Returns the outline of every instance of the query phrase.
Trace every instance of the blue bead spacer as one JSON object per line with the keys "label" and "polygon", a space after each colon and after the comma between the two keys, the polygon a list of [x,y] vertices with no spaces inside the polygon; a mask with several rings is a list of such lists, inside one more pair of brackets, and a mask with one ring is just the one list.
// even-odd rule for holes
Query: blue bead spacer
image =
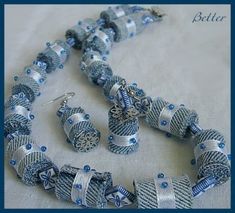
{"label": "blue bead spacer", "polygon": [[163,120],[162,122],[161,120],[161,125],[164,126],[168,125],[167,124],[167,121]]}
{"label": "blue bead spacer", "polygon": [[161,184],[161,188],[165,188],[164,189],[168,187],[168,183],[166,182],[162,182]]}
{"label": "blue bead spacer", "polygon": [[31,144],[26,144],[26,149],[29,150],[33,147],[32,146]]}
{"label": "blue bead spacer", "polygon": [[83,169],[85,172],[89,172],[91,168],[90,167],[89,165],[85,165],[83,168]]}
{"label": "blue bead spacer", "polygon": [[82,188],[82,184],[76,184],[75,187],[76,189],[81,190]]}
{"label": "blue bead spacer", "polygon": [[225,147],[225,143],[222,142],[218,144],[218,147],[222,149]]}
{"label": "blue bead spacer", "polygon": [[36,117],[32,114],[30,116],[31,121],[32,120]]}
{"label": "blue bead spacer", "polygon": [[109,141],[112,141],[113,140],[113,136],[111,134],[108,138]]}
{"label": "blue bead spacer", "polygon": [[46,46],[49,47],[51,46],[50,42],[46,42]]}
{"label": "blue bead spacer", "polygon": [[32,70],[28,69],[26,70],[27,74],[30,74],[32,72],[30,71]]}
{"label": "blue bead spacer", "polygon": [[78,205],[82,205],[82,201],[79,197],[76,201],[77,206]]}
{"label": "blue bead spacer", "polygon": [[130,141],[133,145],[134,144],[137,142],[135,138],[131,138]]}
{"label": "blue bead spacer", "polygon": [[59,67],[59,69],[63,69],[64,65],[63,67],[63,64],[60,64]]}
{"label": "blue bead spacer", "polygon": [[48,149],[47,148],[46,146],[42,146],[41,149],[42,152],[44,152]]}
{"label": "blue bead spacer", "polygon": [[159,178],[164,178],[164,174],[162,173],[160,173],[156,176]]}
{"label": "blue bead spacer", "polygon": [[171,103],[168,107],[169,110],[173,110],[175,106],[172,104]]}
{"label": "blue bead spacer", "polygon": [[16,161],[14,160],[10,160],[9,164],[10,162],[10,166],[11,164],[12,166],[16,165]]}
{"label": "blue bead spacer", "polygon": [[72,119],[68,119],[69,124],[72,124],[73,122],[73,120]]}
{"label": "blue bead spacer", "polygon": [[38,82],[43,83],[44,81],[44,79],[42,78],[38,80],[40,81]]}
{"label": "blue bead spacer", "polygon": [[205,144],[201,143],[203,144],[200,144],[200,149],[204,150],[206,148]]}
{"label": "blue bead spacer", "polygon": [[102,59],[105,61],[107,60],[107,57],[104,56]]}

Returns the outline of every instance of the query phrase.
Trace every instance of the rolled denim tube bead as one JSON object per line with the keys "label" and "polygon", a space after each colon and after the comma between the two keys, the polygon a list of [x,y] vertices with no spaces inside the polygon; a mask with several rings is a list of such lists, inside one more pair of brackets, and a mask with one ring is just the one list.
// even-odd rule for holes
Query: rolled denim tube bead
{"label": "rolled denim tube bead", "polygon": [[92,32],[90,36],[84,41],[83,49],[86,50],[84,49],[90,48],[94,50],[94,51],[98,51],[101,55],[108,55],[111,49],[113,43],[114,31],[110,28],[99,28]]}
{"label": "rolled denim tube bead", "polygon": [[118,119],[113,117],[112,114],[111,109],[109,112],[109,131],[110,131],[108,139],[108,147],[111,152],[113,152],[117,154],[129,154],[134,152],[138,150],[139,144],[139,140],[138,135],[139,125],[138,118],[133,118],[125,121],[121,121]]}
{"label": "rolled denim tube bead", "polygon": [[182,138],[186,137],[187,133],[189,132],[189,128],[187,128],[193,124],[191,123],[198,123],[198,117],[197,113],[193,110],[190,110],[181,105],[182,106],[174,105],[176,104],[171,104],[164,100],[160,98],[158,98],[152,101],[152,108],[146,116],[145,120],[150,126],[161,130],[169,133],[178,137]]}
{"label": "rolled denim tube bead", "polygon": [[142,180],[134,180],[133,184],[135,192],[137,199],[137,204],[138,208],[143,209],[190,209],[192,206],[192,190],[191,183],[187,175],[182,176],[169,178],[160,178],[156,177]]}
{"label": "rolled denim tube bead", "polygon": [[6,103],[5,105],[5,109],[4,130],[4,136],[6,137],[10,135],[28,135],[31,133],[31,129],[32,125],[30,116],[31,114],[32,105],[23,93],[19,93],[15,95],[12,95]]}
{"label": "rolled denim tube bead", "polygon": [[86,152],[93,150],[94,148],[98,146],[100,139],[100,133],[94,126],[89,119],[89,114],[86,114],[84,110],[80,107],[78,108],[69,108],[62,114],[61,119],[62,124],[69,141],[72,144],[75,151]]}
{"label": "rolled denim tube bead", "polygon": [[67,39],[69,38],[73,38],[75,42],[75,43],[73,46],[73,48],[78,49],[82,49],[82,44],[86,38],[90,35],[92,30],[94,30],[95,27],[97,27],[97,24],[95,20],[90,18],[87,18],[83,20],[78,22],[77,25],[76,25],[71,28],[67,30],[65,35]]}
{"label": "rolled denim tube bead", "polygon": [[38,172],[43,171],[43,170],[49,168],[47,167],[51,167],[55,170],[54,171],[58,173],[58,169],[54,163],[44,154],[45,149],[42,148],[44,147],[39,147],[36,143],[30,136],[26,135],[21,135],[17,137],[16,137],[8,143],[7,148],[7,153],[10,160],[10,164],[13,166],[16,171],[18,175],[26,185],[36,185],[40,180],[39,175],[38,177]]}
{"label": "rolled denim tube bead", "polygon": [[119,76],[114,75],[109,79],[107,80],[103,87],[105,97],[110,101],[113,102],[115,102],[116,97],[117,93],[118,90],[121,85],[121,81],[124,80],[123,78]]}
{"label": "rolled denim tube bead", "polygon": [[[134,36],[141,33],[145,28],[149,22],[153,22],[156,20],[155,19],[151,14],[149,11],[142,11],[142,12],[130,14],[131,15],[124,16],[117,19],[111,21],[109,25],[114,31],[115,32],[114,39],[115,42],[119,42],[125,40]],[[152,20],[150,21],[145,21],[147,20]],[[146,18],[148,17],[149,19]]]}
{"label": "rolled denim tube bead", "polygon": [[112,186],[112,180],[111,173],[107,172],[101,173],[91,169],[90,171],[84,171],[84,169],[76,168],[69,165],[64,165],[61,169],[56,182],[55,193],[57,198],[62,200],[66,200],[70,201],[71,200],[81,206],[89,207],[94,208],[103,208],[107,205],[107,201],[105,197],[105,191]]}
{"label": "rolled denim tube bead", "polygon": [[60,40],[56,40],[55,42],[51,44],[49,43],[47,44],[48,46],[45,50],[38,54],[37,59],[39,61],[41,61],[47,64],[46,71],[48,73],[50,73],[58,68],[63,68],[64,63],[67,61],[68,57],[70,54],[70,46],[69,44],[65,42]]}
{"label": "rolled denim tube bead", "polygon": [[105,20],[106,24],[111,23],[109,22],[113,20],[129,14],[130,12],[130,6],[128,5],[117,5],[119,6],[110,7],[106,10],[101,12],[100,17],[101,18]]}
{"label": "rolled denim tube bead", "polygon": [[198,178],[200,179],[206,177],[212,176],[217,180],[216,185],[222,184],[224,183],[228,180],[231,175],[231,173],[229,161],[227,155],[225,144],[225,139],[218,131],[211,129],[207,130],[203,130],[196,134],[193,140],[195,146],[194,149],[195,158],[198,169]]}
{"label": "rolled denim tube bead", "polygon": [[102,86],[105,84],[108,79],[110,79],[113,74],[112,70],[108,63],[104,60],[107,58],[102,57],[99,52],[95,51],[89,51],[84,53],[81,59],[80,66],[81,69],[83,73],[85,73],[88,77],[89,81],[97,85]]}

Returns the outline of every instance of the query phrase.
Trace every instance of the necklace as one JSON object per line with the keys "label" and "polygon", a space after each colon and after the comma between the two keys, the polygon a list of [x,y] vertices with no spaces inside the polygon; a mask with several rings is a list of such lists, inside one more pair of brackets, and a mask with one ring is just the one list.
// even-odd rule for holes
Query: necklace
{"label": "necklace", "polygon": [[[26,97],[32,100],[31,97],[33,97],[33,95],[36,97],[34,94],[29,94],[31,95],[26,95],[29,97]],[[36,66],[40,66],[43,64],[41,64],[37,62]],[[19,94],[18,92],[19,96],[23,97],[25,95],[23,94]],[[55,48],[52,44],[52,48],[51,46],[52,49]],[[30,117],[33,118],[33,116]],[[31,144],[29,143],[28,143],[26,144]],[[57,44],[59,43],[58,41]],[[36,91],[36,89],[34,90]],[[25,107],[27,107],[26,105]],[[19,112],[19,111],[16,111],[18,112]],[[22,131],[24,131],[23,129]],[[42,150],[44,150],[43,148]],[[51,67],[50,66],[50,68],[51,68]],[[39,83],[40,83],[40,82],[39,81]],[[37,92],[35,92],[35,93],[36,93]],[[159,101],[159,100],[158,99],[158,101]],[[169,105],[169,107],[170,107],[170,106]],[[18,110],[20,109],[17,109]],[[30,115],[29,114],[29,116],[30,116]],[[28,148],[29,148],[29,147],[28,146]],[[32,147],[31,146],[31,148],[32,148]],[[33,148],[34,150],[34,147]],[[36,147],[35,148],[36,150]],[[56,173],[56,172],[55,171],[55,173]],[[163,183],[163,185],[164,185],[164,184]],[[15,109],[15,110],[16,110],[16,109]]]}

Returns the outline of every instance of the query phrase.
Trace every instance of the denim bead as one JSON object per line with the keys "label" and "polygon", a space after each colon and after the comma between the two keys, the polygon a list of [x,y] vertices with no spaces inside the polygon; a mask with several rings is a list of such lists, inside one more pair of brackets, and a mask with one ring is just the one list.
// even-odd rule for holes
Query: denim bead
{"label": "denim bead", "polygon": [[[85,199],[87,206],[85,207],[98,208],[103,208],[107,205],[107,201],[105,197],[105,191],[112,186],[112,180],[111,173],[107,172],[102,173],[94,171],[93,172],[92,177],[88,183],[87,184],[87,189],[85,197],[78,197],[81,199]],[[64,165],[61,169],[58,178],[56,182],[55,191],[56,196],[58,199],[67,200],[71,200],[71,193],[73,185],[77,172],[81,171],[83,169],[73,167],[69,165]],[[79,191],[83,189],[83,185],[79,190]],[[75,185],[77,191],[77,185]]]}
{"label": "denim bead", "polygon": [[97,27],[96,21],[95,20],[90,18],[87,18],[83,20],[78,22],[78,24],[67,30],[65,35],[67,39],[69,38],[73,38],[75,42],[75,43],[73,46],[73,48],[78,49],[82,49],[82,44],[87,37],[88,36],[90,35],[93,30]]}
{"label": "denim bead", "polygon": [[[191,183],[187,175],[182,176],[169,178],[167,178],[170,181],[165,180],[166,178],[157,179],[161,181],[160,186],[156,186],[157,182],[153,179],[134,180],[133,184],[135,189],[137,200],[137,204],[138,208],[143,209],[159,209],[163,208],[162,204],[165,205],[170,202],[172,206],[165,206],[164,208],[188,209],[192,208],[192,192]],[[158,187],[162,188],[162,190],[157,190]],[[168,193],[167,190],[171,190]],[[161,202],[165,201],[165,204]]]}
{"label": "denim bead", "polygon": [[[193,141],[195,146],[194,151],[197,165],[198,169],[198,175],[199,179],[211,176],[215,177],[216,181],[216,185],[222,184],[226,182],[229,178],[231,175],[230,165],[227,157],[227,153],[224,149],[224,145],[222,149],[218,146],[220,145],[218,144],[225,144],[225,140],[222,134],[217,131],[212,129],[208,129],[210,130],[203,130],[197,133],[194,138]],[[196,151],[196,147],[199,147],[199,151]],[[199,152],[199,154],[196,153]]]}

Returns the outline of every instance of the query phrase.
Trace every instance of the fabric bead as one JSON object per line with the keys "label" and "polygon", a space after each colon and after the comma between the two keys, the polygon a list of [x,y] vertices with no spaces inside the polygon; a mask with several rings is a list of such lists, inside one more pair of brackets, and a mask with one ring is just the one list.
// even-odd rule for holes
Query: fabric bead
{"label": "fabric bead", "polygon": [[[198,121],[198,116],[196,112],[188,109],[183,106],[180,106],[168,103],[168,102],[160,98],[153,100],[152,107],[150,111],[146,116],[145,121],[152,127],[157,128],[170,133],[181,138],[186,137],[186,136],[188,132],[188,127],[193,123],[197,123]],[[164,130],[164,126],[168,125],[168,129]],[[169,107],[173,106],[174,108],[172,109]],[[162,119],[165,117],[167,119]]]}
{"label": "fabric bead", "polygon": [[38,54],[37,59],[39,61],[41,61],[47,64],[46,71],[48,73],[50,73],[58,68],[62,68],[64,63],[65,63],[68,58],[68,57],[70,54],[70,45],[65,42],[60,40],[57,40],[53,43],[48,45],[48,46],[45,50]]}
{"label": "fabric bead", "polygon": [[112,109],[115,107],[112,107],[109,112],[109,127],[110,135],[108,139],[109,150],[117,154],[129,154],[134,152],[138,150],[139,145],[138,136],[139,125],[138,118],[134,118],[123,121],[113,117],[113,114]]}
{"label": "fabric bead", "polygon": [[109,25],[114,31],[115,33],[114,40],[115,42],[119,42],[127,39],[133,37],[133,36],[141,33],[145,28],[148,23],[157,21],[156,20],[156,16],[155,18],[149,11],[140,11],[142,12],[135,13],[125,16],[119,18],[111,21]]}
{"label": "fabric bead", "polygon": [[[202,178],[210,176],[215,177],[217,181],[216,185],[221,184],[227,181],[231,175],[230,166],[229,161],[227,157],[227,153],[224,146],[220,146],[220,144],[225,144],[225,139],[218,131],[211,129],[208,130],[203,130],[195,135],[195,136],[193,140],[195,146],[194,151],[194,152],[197,156],[196,157],[195,156],[198,169],[198,175],[199,179]],[[205,150],[200,150],[200,148]],[[204,146],[201,145],[203,144]]]}
{"label": "fabric bead", "polygon": [[85,50],[88,48],[90,48],[94,50],[94,51],[98,51],[101,55],[108,55],[111,49],[113,43],[114,31],[110,28],[101,28],[97,29],[84,41],[83,48]]}
{"label": "fabric bead", "polygon": [[[166,206],[165,208],[188,209],[192,207],[192,190],[190,181],[187,175],[182,176],[170,178],[165,179],[165,178],[152,178],[141,180],[134,180],[133,184],[134,184],[135,193],[137,197],[137,204],[138,208],[143,209],[158,209],[163,207],[161,206]],[[161,180],[161,185],[155,185],[160,183],[154,179],[157,179]],[[170,205],[172,207],[166,207]]]}
{"label": "fabric bead", "polygon": [[100,139],[100,133],[94,126],[87,117],[85,111],[80,107],[78,108],[67,108],[64,112],[61,117],[61,122],[64,128],[65,132],[75,151],[86,152],[93,150],[94,148],[98,146]]}
{"label": "fabric bead", "polygon": [[[112,180],[111,173],[107,172],[102,173],[94,171],[91,178],[87,183],[87,187],[85,192],[81,198],[79,199],[84,200],[85,200],[87,205],[86,207],[97,208],[103,208],[107,205],[107,201],[105,197],[105,193],[106,189],[111,187],[112,185]],[[66,200],[71,200],[71,192],[74,185],[74,181],[77,173],[83,169],[73,167],[69,165],[65,165],[61,168],[56,184],[55,193],[57,198],[59,199]],[[79,188],[77,185],[77,189],[80,190],[81,186]]]}
{"label": "fabric bead", "polygon": [[[4,136],[13,135],[11,134],[18,135],[29,135],[31,132],[31,127],[32,125],[30,117],[29,117],[32,106],[28,99],[27,98],[24,94],[25,93],[19,93],[15,95],[12,95],[6,103],[5,105],[5,109],[4,130]],[[19,107],[24,107],[21,109],[24,109],[23,113],[17,110],[18,105]]]}
{"label": "fabric bead", "polygon": [[[21,151],[27,144],[31,144],[32,146],[37,147],[37,145],[33,139],[30,136],[26,135],[20,135],[9,142],[7,146],[7,154],[9,158],[10,159],[15,160],[18,165],[15,169],[16,169],[18,175],[26,185],[36,185],[39,181],[40,183],[40,178],[38,173],[41,172],[49,167],[53,168],[56,174],[57,172],[58,174],[58,169],[56,165],[42,152],[38,149],[28,153],[24,153]],[[20,159],[12,159],[16,157]],[[21,152],[20,156],[19,154],[20,150]]]}
{"label": "fabric bead", "polygon": [[94,83],[96,85],[103,86],[106,82],[106,81],[112,77],[113,73],[111,68],[109,65],[100,54],[99,52],[90,50],[92,51],[85,52],[81,58],[80,67],[82,72],[86,74],[90,82]]}
{"label": "fabric bead", "polygon": [[75,43],[73,46],[73,48],[78,49],[82,49],[82,44],[86,38],[90,35],[91,31],[94,30],[94,29],[97,25],[95,20],[90,18],[88,18],[78,22],[79,23],[66,31],[66,35],[65,35],[67,39],[69,38],[73,38],[75,42]]}

